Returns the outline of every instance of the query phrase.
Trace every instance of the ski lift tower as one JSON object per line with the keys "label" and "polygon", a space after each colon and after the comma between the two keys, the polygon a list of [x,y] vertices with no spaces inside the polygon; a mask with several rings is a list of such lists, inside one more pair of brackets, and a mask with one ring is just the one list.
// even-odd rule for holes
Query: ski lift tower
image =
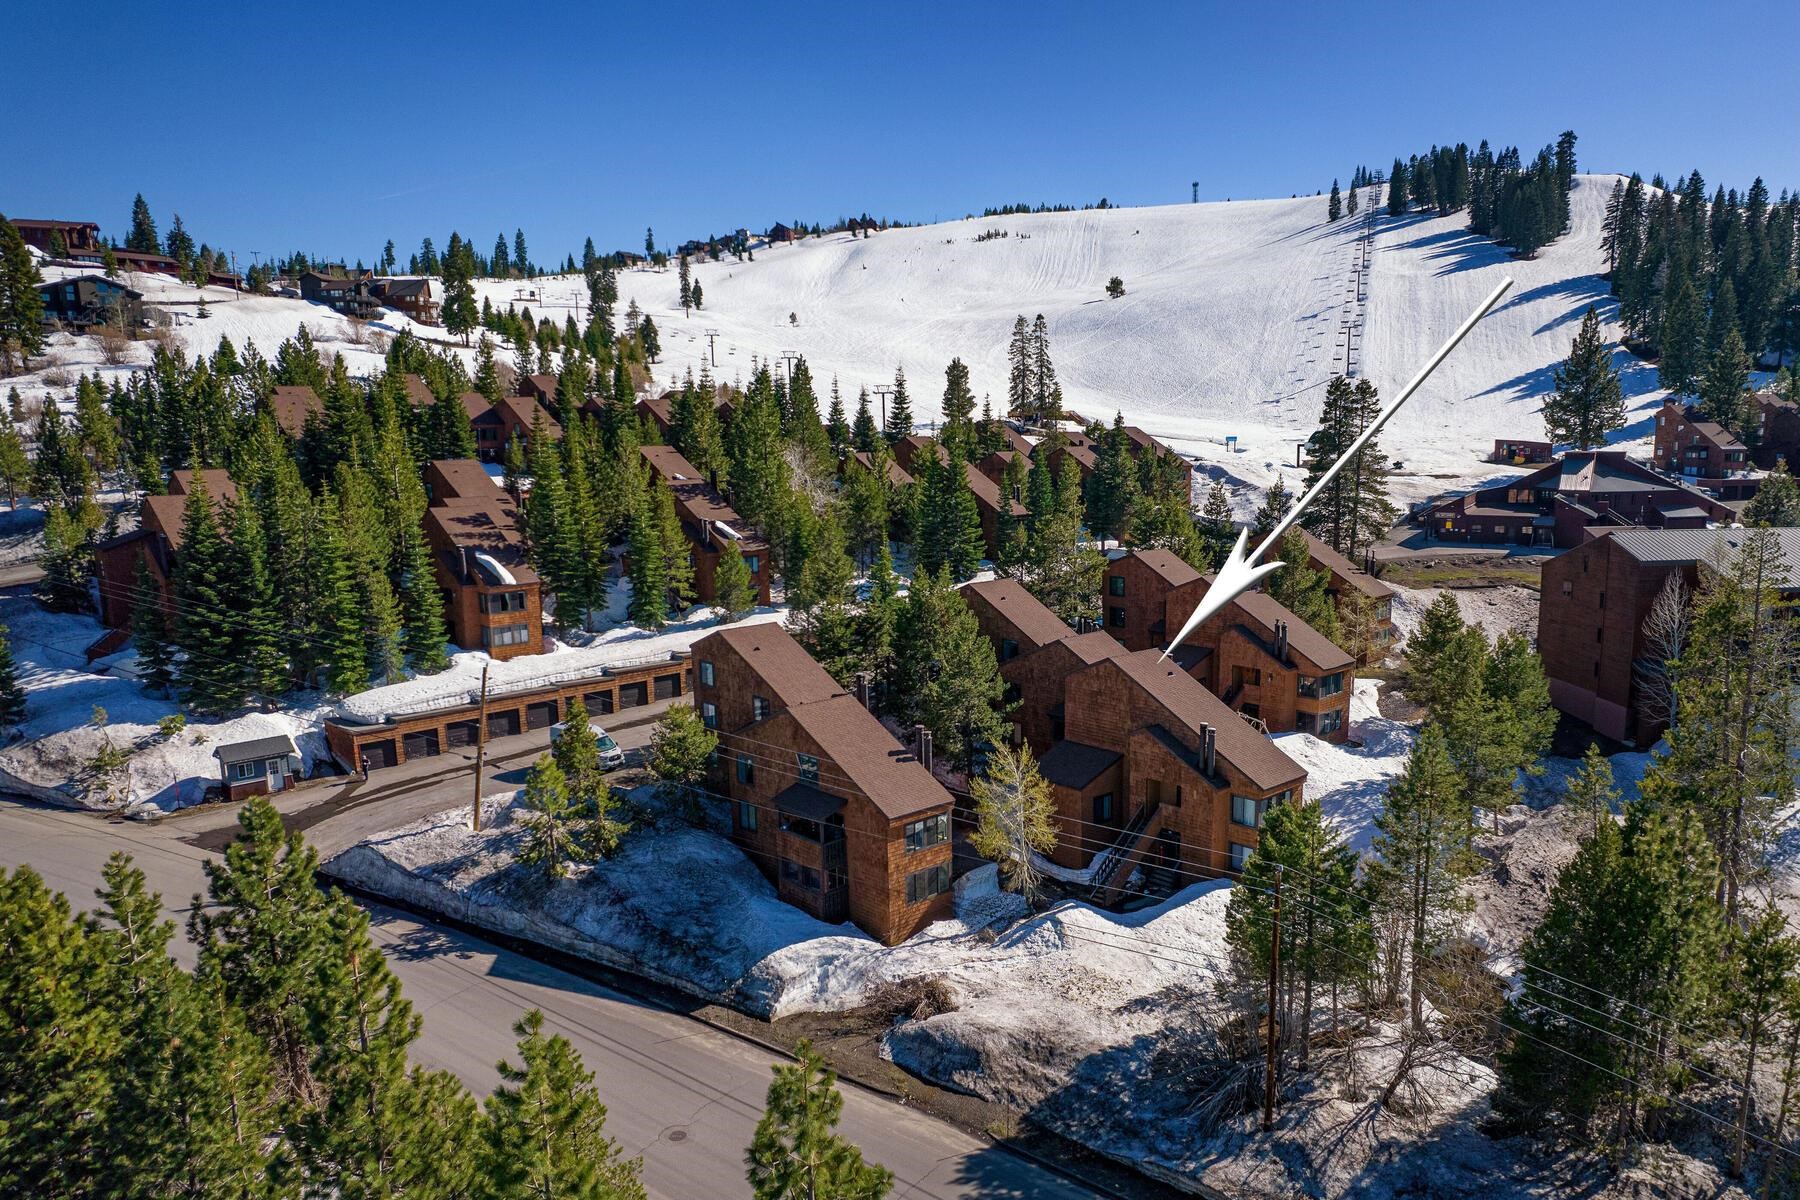
{"label": "ski lift tower", "polygon": [[719,331],[715,328],[710,328],[703,331],[709,345],[709,357],[712,368],[717,368],[716,351],[716,339],[719,335]]}

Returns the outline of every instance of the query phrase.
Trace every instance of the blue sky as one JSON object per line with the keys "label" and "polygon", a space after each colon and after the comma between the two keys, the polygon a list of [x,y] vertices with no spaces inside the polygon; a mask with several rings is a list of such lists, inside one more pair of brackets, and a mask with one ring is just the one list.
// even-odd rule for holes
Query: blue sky
{"label": "blue sky", "polygon": [[235,250],[373,258],[389,236],[405,253],[456,228],[482,246],[522,225],[535,259],[560,258],[591,234],[602,249],[640,247],[648,223],[664,242],[738,227],[869,212],[912,220],[946,219],[1003,202],[1185,202],[1196,179],[1203,199],[1288,196],[1437,143],[1486,138],[1532,151],[1574,127],[1583,170],[1701,171],[1709,183],[1800,188],[1800,4],[1460,5],[835,4],[761,9],[725,4],[436,4],[411,14],[398,5],[95,2],[19,5],[6,18],[9,44],[30,54],[0,77],[0,212],[91,220],[122,239],[133,193],[144,192],[162,229],[177,210],[197,238]]}

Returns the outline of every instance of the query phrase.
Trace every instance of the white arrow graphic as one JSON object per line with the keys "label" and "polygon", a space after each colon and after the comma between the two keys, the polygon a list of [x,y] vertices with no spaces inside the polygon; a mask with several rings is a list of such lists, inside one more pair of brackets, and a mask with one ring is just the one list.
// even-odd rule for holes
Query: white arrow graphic
{"label": "white arrow graphic", "polygon": [[1162,655],[1165,660],[1198,626],[1247,589],[1284,564],[1280,561],[1262,562],[1263,557],[1277,546],[1305,509],[1317,499],[1340,471],[1368,442],[1442,362],[1479,321],[1497,304],[1514,281],[1506,276],[1420,370],[1379,412],[1376,417],[1288,512],[1248,558],[1244,552],[1248,530],[1241,530],[1224,564],[1217,570],[1214,582]]}

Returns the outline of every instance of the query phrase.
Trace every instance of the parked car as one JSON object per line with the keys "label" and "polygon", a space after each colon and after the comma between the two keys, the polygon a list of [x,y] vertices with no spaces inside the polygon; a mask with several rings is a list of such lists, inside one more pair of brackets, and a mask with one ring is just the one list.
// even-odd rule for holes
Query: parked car
{"label": "parked car", "polygon": [[[599,760],[603,768],[610,770],[625,766],[625,752],[598,722],[589,721],[587,731],[595,740],[599,754]],[[567,722],[559,722],[551,727],[551,739],[553,745],[563,737],[568,729]]]}

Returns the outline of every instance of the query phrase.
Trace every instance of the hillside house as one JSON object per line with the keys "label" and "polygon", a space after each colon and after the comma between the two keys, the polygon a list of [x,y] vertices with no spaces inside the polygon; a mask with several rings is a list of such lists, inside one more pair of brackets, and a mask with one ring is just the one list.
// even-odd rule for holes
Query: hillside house
{"label": "hillside house", "polygon": [[1502,543],[1564,550],[1585,541],[1589,527],[1614,528],[1632,526],[1678,529],[1702,529],[1710,522],[1731,522],[1737,517],[1732,509],[1702,492],[1631,461],[1623,451],[1590,451],[1568,452],[1559,459],[1513,481],[1445,499],[1418,512],[1414,519],[1431,537],[1448,541]]}
{"label": "hillside house", "polygon": [[540,422],[546,435],[554,441],[562,437],[561,423],[532,396],[506,396],[493,405],[479,392],[469,391],[459,398],[475,438],[478,457],[485,462],[503,462],[507,447],[515,436],[528,452],[534,427]]}
{"label": "hillside house", "polygon": [[435,296],[430,278],[410,277],[388,278],[376,278],[371,285],[371,296],[384,307],[401,313],[419,323],[435,326],[439,324],[441,306]]}
{"label": "hillside house", "polygon": [[768,243],[790,243],[797,240],[798,235],[795,229],[778,222],[770,227],[765,237]]}
{"label": "hillside house", "polygon": [[424,532],[432,553],[435,575],[444,597],[451,641],[467,650],[481,650],[501,660],[544,651],[541,579],[526,561],[520,527],[522,518],[513,502],[474,460],[435,460],[427,464],[423,477],[430,503],[424,515]]}
{"label": "hillside house", "polygon": [[750,572],[752,588],[760,605],[771,603],[772,564],[767,541],[749,530],[742,519],[713,486],[673,446],[651,445],[639,449],[656,483],[671,488],[678,516],[689,547],[689,563],[693,567],[695,598],[710,605],[717,599],[716,576],[719,558],[728,543],[735,543]]}
{"label": "hillside house", "polygon": [[1352,616],[1346,600],[1354,591],[1367,603],[1375,623],[1372,656],[1378,660],[1399,635],[1392,618],[1393,589],[1372,575],[1354,565],[1350,560],[1313,534],[1302,529],[1298,532],[1307,540],[1309,567],[1328,574],[1327,594],[1331,597],[1341,618]]}
{"label": "hillside house", "polygon": [[1519,465],[1547,463],[1553,459],[1553,444],[1547,441],[1512,439],[1496,439],[1489,458],[1490,462]]}
{"label": "hillside house", "polygon": [[238,488],[223,469],[187,470],[172,471],[167,494],[145,496],[140,503],[137,528],[101,542],[96,548],[95,568],[101,623],[113,630],[128,630],[139,603],[153,598],[141,594],[137,575],[140,559],[145,565],[156,600],[167,611],[172,611],[174,565],[182,543],[186,500],[198,481],[203,482],[216,517],[223,519],[225,507],[238,501]]}
{"label": "hillside house", "polygon": [[1102,659],[1128,653],[1118,641],[1097,630],[1084,632],[1072,629],[1014,579],[996,579],[962,584],[959,593],[976,618],[980,630],[993,645],[1001,676],[1007,686],[1007,700],[1015,704],[1009,716],[1014,728],[1014,744],[1026,743],[1037,757],[1044,757],[1065,735],[1064,682],[1071,674]]}
{"label": "hillside house", "polygon": [[1754,465],[1764,470],[1772,469],[1778,462],[1784,462],[1792,472],[1800,460],[1800,404],[1780,396],[1771,389],[1756,394],[1753,399],[1758,425],[1758,435],[1750,456]]}
{"label": "hillside house", "polygon": [[304,433],[309,420],[326,418],[323,399],[308,385],[281,385],[274,388],[268,400],[268,406],[280,430],[291,439],[299,439]]}
{"label": "hillside house", "polygon": [[378,314],[382,306],[374,293],[373,275],[366,272],[356,275],[323,273],[311,270],[301,273],[298,283],[302,298],[310,302],[320,303],[345,316],[367,320]]}
{"label": "hillside house", "polygon": [[518,395],[531,399],[550,413],[556,412],[556,396],[560,378],[554,374],[539,373],[522,376],[518,382]]}
{"label": "hillside house", "polygon": [[[1667,729],[1666,715],[1646,692],[1654,692],[1667,651],[1648,645],[1643,626],[1657,596],[1670,576],[1679,575],[1691,591],[1699,585],[1701,572],[1742,546],[1747,531],[1734,528],[1697,530],[1625,529],[1610,531],[1543,564],[1539,601],[1537,641],[1554,706],[1605,736],[1647,748]],[[1778,529],[1787,576],[1773,583],[1785,602],[1800,602],[1800,529]]]}
{"label": "hillside house", "polygon": [[1738,438],[1707,417],[1697,406],[1677,404],[1666,399],[1655,417],[1653,462],[1664,471],[1697,479],[1718,480],[1746,471],[1750,465],[1749,451]]}
{"label": "hillside house", "polygon": [[1106,657],[1069,675],[1065,682],[1065,737],[1044,756],[1041,769],[1052,788],[1062,829],[1053,859],[1065,867],[1086,868],[1101,851],[1108,856],[1092,876],[1097,899],[1117,898],[1137,865],[1162,881],[1151,886],[1164,893],[1193,880],[1238,872],[1256,847],[1266,806],[1300,797],[1306,772],[1174,662],[1161,662],[1155,649]]}
{"label": "hillside house", "polygon": [[144,315],[142,292],[98,273],[37,284],[36,290],[42,303],[44,323],[66,325],[78,332],[86,332],[97,326],[109,325],[121,328],[134,328],[142,322]]}
{"label": "hillside house", "polygon": [[98,255],[102,247],[99,235],[99,225],[89,222],[17,218],[8,220],[19,232],[23,241],[47,255],[52,253],[52,244],[60,232],[64,250],[70,258],[83,251],[91,251]]}
{"label": "hillside house", "polygon": [[[1348,704],[1354,681],[1354,658],[1264,592],[1245,591],[1193,631],[1171,658],[1234,711],[1257,721],[1271,732],[1307,732],[1328,741],[1342,742],[1349,736]],[[1108,564],[1103,583],[1106,631],[1131,650],[1161,649],[1175,636],[1213,582],[1170,551],[1135,549]]]}
{"label": "hillside house", "polygon": [[858,699],[846,692],[777,624],[727,626],[694,644],[695,700],[702,721],[720,737],[710,785],[730,802],[732,837],[774,884],[781,899],[827,922],[851,921],[886,944],[896,944],[952,911],[953,854],[950,842],[953,799],[917,755],[902,746]]}

